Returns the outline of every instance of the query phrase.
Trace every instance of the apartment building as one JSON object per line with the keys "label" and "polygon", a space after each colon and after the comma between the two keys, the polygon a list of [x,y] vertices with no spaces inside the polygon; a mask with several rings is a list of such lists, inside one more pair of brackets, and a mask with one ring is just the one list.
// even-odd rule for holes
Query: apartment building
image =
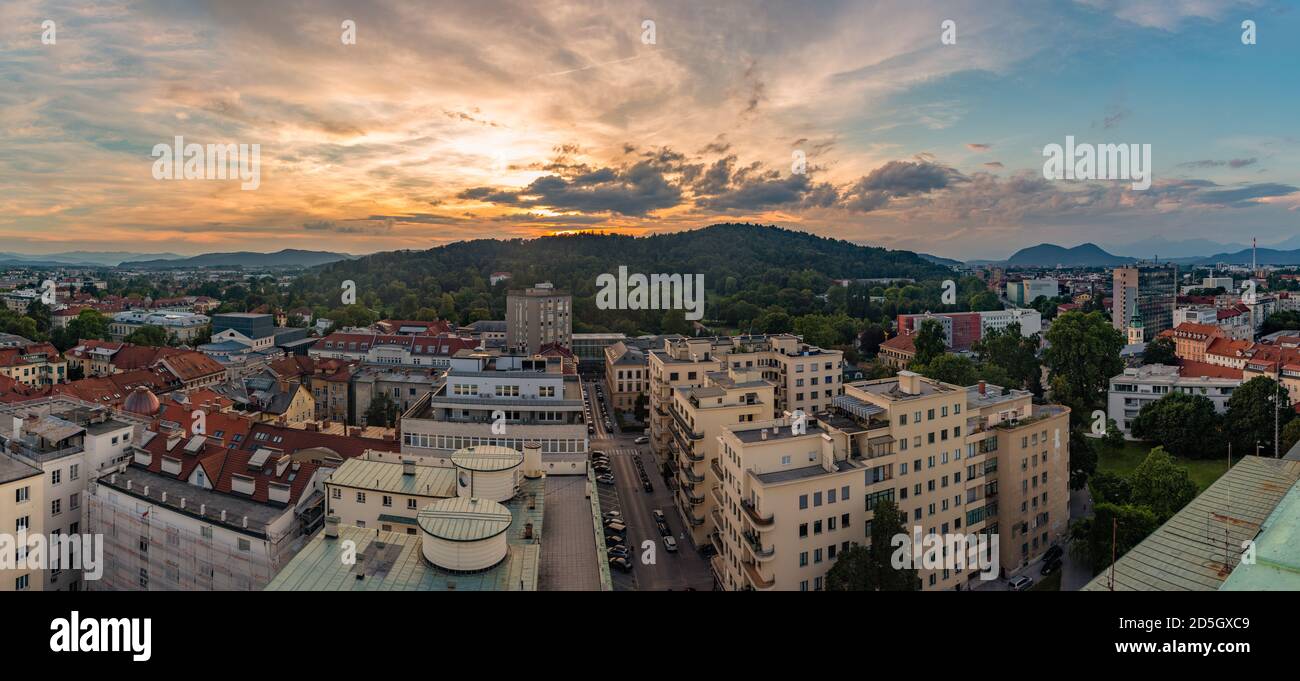
{"label": "apartment building", "polygon": [[743,428],[750,424],[771,420],[775,409],[775,384],[762,377],[762,369],[733,367],[726,370],[706,373],[702,387],[674,387],[668,408],[671,416],[668,467],[676,479],[674,500],[696,546],[705,546],[717,524],[710,519],[718,503],[718,496],[710,491],[722,481],[723,472],[718,463],[718,446],[723,430]]}
{"label": "apartment building", "polygon": [[[32,492],[32,497],[41,499],[40,507],[28,506],[27,518],[40,515],[39,526],[46,536],[86,533],[84,502],[95,477],[129,459],[134,433],[144,420],[64,396],[55,396],[0,406],[0,441],[11,459],[40,471],[41,478],[32,480],[32,486],[41,485],[40,493]],[[86,588],[79,570],[52,570],[46,570],[41,581],[45,590],[78,590]]]}
{"label": "apartment building", "polygon": [[436,501],[457,496],[457,472],[455,467],[417,465],[413,462],[401,463],[354,458],[345,462],[325,480],[326,514],[337,517],[342,525],[415,535],[418,530],[417,516],[420,510]]}
{"label": "apartment building", "polygon": [[314,344],[308,351],[308,355],[314,359],[335,359],[379,365],[446,369],[453,355],[463,350],[475,350],[481,343],[473,338],[447,335],[426,336],[422,335],[351,333],[332,333]]}
{"label": "apartment building", "polygon": [[28,386],[37,388],[66,382],[68,378],[68,363],[53,345],[47,342],[31,343],[18,347],[0,347],[0,374]]}
{"label": "apartment building", "polygon": [[[716,464],[720,483],[709,491],[716,499],[710,541],[716,552],[710,563],[719,586],[729,590],[819,590],[836,558],[854,544],[868,541],[875,505],[888,498],[908,517],[904,527],[926,534],[985,534],[998,537],[999,564],[1008,570],[1026,564],[1062,538],[1068,526],[1068,408],[1033,405],[1031,393],[986,385],[964,387],[937,382],[904,370],[896,377],[849,384],[828,410],[808,420],[804,429],[795,429],[787,419],[722,430]],[[979,571],[917,568],[923,590],[967,589]]]}
{"label": "apartment building", "polygon": [[384,394],[397,406],[399,414],[407,411],[424,395],[435,390],[441,383],[444,371],[436,369],[378,366],[362,366],[353,371],[351,376],[350,411],[348,423],[360,425],[377,425],[367,423],[366,414],[373,400]]}
{"label": "apartment building", "polygon": [[105,536],[104,576],[91,589],[131,591],[262,590],[323,522],[319,466],[263,446],[250,450],[224,447],[200,435],[187,436],[173,428],[161,432],[147,431],[141,442],[132,447],[132,459],[103,475],[90,487],[86,522],[90,532]]}
{"label": "apartment building", "polygon": [[589,441],[583,417],[584,409],[578,377],[571,363],[558,356],[504,355],[465,352],[455,357],[441,385],[417,400],[401,418],[402,454],[422,464],[449,457],[455,451],[471,446],[490,445],[508,447],[521,452],[526,441],[535,440],[541,443],[543,458],[548,474],[585,474]]}
{"label": "apartment building", "polygon": [[6,550],[13,551],[13,569],[0,563],[0,592],[17,591],[44,591],[46,570],[28,568],[26,547],[16,546],[19,536],[25,532],[28,536],[45,535],[43,521],[45,504],[43,494],[45,488],[42,470],[16,457],[11,456],[0,450],[0,535],[8,535],[14,539],[15,546]]}
{"label": "apartment building", "polygon": [[[1181,393],[1203,396],[1210,399],[1219,414],[1226,413],[1228,401],[1234,391],[1243,381],[1243,372],[1239,370],[1189,361],[1186,367],[1158,365],[1150,365],[1125,369],[1124,373],[1110,379],[1108,391],[1108,416],[1116,421],[1117,427],[1127,436],[1131,436],[1131,424],[1144,406],[1172,393]],[[1200,372],[1188,371],[1196,367]]]}
{"label": "apartment building", "polygon": [[666,337],[662,349],[650,351],[648,362],[650,375],[649,396],[649,433],[652,448],[662,457],[668,454],[671,418],[668,407],[673,398],[672,389],[682,387],[702,387],[707,373],[731,368],[760,369],[762,379],[773,382],[775,390],[772,416],[797,410],[813,413],[828,406],[833,398],[842,393],[842,352],[834,350],[826,350],[804,343],[801,337],[790,334],[775,334],[728,337],[693,338]]}
{"label": "apartment building", "polygon": [[1006,282],[1006,296],[1012,303],[1022,306],[1030,304],[1039,297],[1053,298],[1060,295],[1060,288],[1057,280],[1053,278],[1040,278]]}
{"label": "apartment building", "polygon": [[572,298],[569,293],[556,289],[547,281],[523,290],[512,290],[507,293],[506,320],[506,347],[508,351],[527,354],[535,354],[541,351],[543,345],[555,344],[568,348],[572,343]]}
{"label": "apartment building", "polygon": [[633,411],[639,398],[648,394],[650,381],[647,354],[640,348],[623,341],[618,341],[604,349],[605,366],[604,375],[607,399],[612,407],[620,411]]}
{"label": "apartment building", "polygon": [[1113,281],[1112,326],[1121,331],[1128,329],[1135,315],[1140,319],[1144,334],[1144,341],[1151,341],[1161,332],[1172,327],[1177,294],[1177,266],[1172,264],[1141,264],[1114,268],[1112,275]]}
{"label": "apartment building", "polygon": [[1012,309],[976,312],[905,314],[898,315],[896,322],[900,335],[915,334],[926,320],[935,320],[943,327],[945,346],[955,350],[968,350],[982,338],[995,331],[1001,331],[1014,323],[1020,325],[1021,336],[1027,337],[1042,332],[1041,312],[1031,308],[1014,308]]}

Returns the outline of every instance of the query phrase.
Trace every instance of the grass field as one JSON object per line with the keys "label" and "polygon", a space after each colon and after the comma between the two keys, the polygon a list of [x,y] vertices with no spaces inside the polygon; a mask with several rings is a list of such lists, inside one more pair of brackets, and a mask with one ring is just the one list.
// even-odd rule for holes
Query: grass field
{"label": "grass field", "polygon": [[[1113,449],[1102,446],[1099,451],[1098,470],[1125,475],[1131,474],[1136,467],[1141,463],[1154,445],[1146,442],[1126,441],[1122,448]],[[1203,491],[1227,470],[1226,456],[1222,459],[1198,460],[1179,458],[1178,460],[1189,472],[1190,477],[1198,485],[1198,491]]]}

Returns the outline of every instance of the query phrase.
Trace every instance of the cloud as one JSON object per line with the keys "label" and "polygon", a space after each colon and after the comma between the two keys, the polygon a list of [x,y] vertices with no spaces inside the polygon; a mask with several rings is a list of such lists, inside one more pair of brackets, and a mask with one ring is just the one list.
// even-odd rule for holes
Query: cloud
{"label": "cloud", "polygon": [[986,151],[991,149],[992,145],[988,143],[968,143],[964,146],[973,151]]}
{"label": "cloud", "polygon": [[875,169],[852,185],[844,194],[843,207],[853,211],[871,211],[884,206],[892,199],[928,193],[932,191],[945,188],[964,179],[955,169],[926,160],[913,161],[891,161]]}
{"label": "cloud", "polygon": [[1004,167],[1003,163],[999,161],[989,161],[991,162],[986,162],[981,165],[991,168],[995,168],[1000,169]]}
{"label": "cloud", "polygon": [[1300,191],[1300,187],[1278,183],[1259,183],[1246,185],[1230,189],[1219,189],[1200,192],[1193,198],[1202,203],[1238,208],[1252,204],[1256,199],[1285,196]]}
{"label": "cloud", "polygon": [[682,197],[680,188],[666,178],[658,166],[659,160],[671,164],[673,156],[670,151],[666,156],[656,155],[654,159],[640,161],[625,169],[605,167],[566,178],[559,175],[548,175],[537,179],[521,189],[505,190],[487,187],[477,187],[463,191],[459,196],[463,199],[471,199],[500,204],[584,213],[612,213],[630,216],[645,216],[653,211],[679,205]]}
{"label": "cloud", "polygon": [[1249,166],[1257,163],[1258,158],[1250,157],[1252,158],[1224,160],[1202,160],[1185,162],[1178,165],[1180,167],[1201,168],[1224,167],[1239,168]]}

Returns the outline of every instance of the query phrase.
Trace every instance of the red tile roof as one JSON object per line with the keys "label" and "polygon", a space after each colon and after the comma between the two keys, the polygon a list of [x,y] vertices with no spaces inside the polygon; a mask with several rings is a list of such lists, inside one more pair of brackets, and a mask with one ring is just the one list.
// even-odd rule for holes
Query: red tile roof
{"label": "red tile roof", "polygon": [[1186,378],[1204,377],[1215,378],[1241,379],[1244,375],[1242,370],[1207,363],[1188,360],[1183,360],[1180,366],[1179,375]]}

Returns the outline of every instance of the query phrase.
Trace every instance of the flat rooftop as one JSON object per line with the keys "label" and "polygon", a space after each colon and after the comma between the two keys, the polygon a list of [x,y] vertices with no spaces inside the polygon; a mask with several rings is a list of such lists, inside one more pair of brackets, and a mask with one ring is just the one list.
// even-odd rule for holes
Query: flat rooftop
{"label": "flat rooftop", "polygon": [[456,482],[456,471],[451,468],[428,466],[415,466],[415,475],[404,475],[404,466],[400,463],[364,460],[358,457],[346,460],[328,479],[329,484],[353,488],[416,496],[426,496],[443,498],[455,496]]}
{"label": "flat rooftop", "polygon": [[792,427],[787,425],[775,427],[770,426],[765,428],[733,429],[734,435],[744,443],[772,441],[797,437],[818,436],[825,432],[825,431],[809,419],[805,433],[795,435],[792,431]]}
{"label": "flat rooftop", "polygon": [[[512,521],[507,533],[508,550],[506,558],[495,566],[483,571],[463,573],[447,571],[430,564],[423,556],[421,534],[410,535],[344,525],[339,527],[338,539],[326,538],[322,529],[306,545],[272,580],[265,590],[273,591],[537,591],[545,506],[545,478],[525,481],[519,494],[504,506],[511,511]],[[364,562],[349,565],[343,562],[344,540],[355,541],[355,550],[367,556]],[[523,527],[532,522],[534,539],[524,539]]]}
{"label": "flat rooftop", "polygon": [[864,468],[861,464],[852,460],[842,460],[836,462],[837,471],[829,472],[819,464],[812,465],[766,473],[751,473],[756,479],[765,484],[777,484],[813,478],[820,476],[849,471]]}
{"label": "flat rooftop", "polygon": [[0,485],[5,484],[30,477],[42,475],[42,471],[25,463],[0,453]]}
{"label": "flat rooftop", "polygon": [[[280,504],[261,503],[232,494],[226,494],[192,485],[173,476],[155,473],[130,464],[124,472],[107,473],[98,478],[98,483],[143,501],[238,531],[263,536],[265,526],[286,512],[287,506]],[[248,517],[248,528],[242,528],[243,517]],[[185,509],[181,510],[180,503],[183,498],[186,502]],[[221,520],[222,511],[226,511],[226,521]],[[167,493],[167,502],[162,501],[163,493]],[[205,513],[199,513],[201,505]]]}

